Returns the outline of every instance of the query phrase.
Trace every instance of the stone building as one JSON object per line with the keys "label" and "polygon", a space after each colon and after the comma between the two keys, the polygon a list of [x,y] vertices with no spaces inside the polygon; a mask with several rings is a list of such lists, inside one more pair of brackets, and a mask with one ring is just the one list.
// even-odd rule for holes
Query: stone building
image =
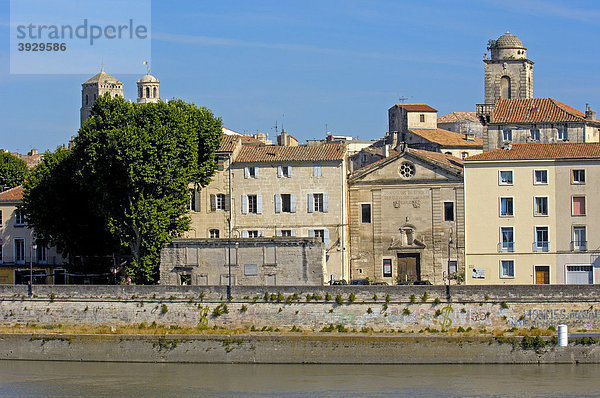
{"label": "stone building", "polygon": [[117,97],[118,96],[123,97],[123,83],[106,73],[102,68],[100,72],[92,77],[82,84],[82,105],[80,111],[80,122],[81,124],[90,117],[91,111],[93,104],[97,98],[108,92],[111,96]]}
{"label": "stone building", "polygon": [[325,276],[325,245],[317,238],[270,237],[272,238],[232,239],[175,239],[161,250],[160,283],[166,285],[227,285],[229,281],[229,272],[231,268],[231,285],[258,286],[262,285],[273,286],[322,286]]}
{"label": "stone building", "polygon": [[149,69],[148,73],[138,80],[137,85],[138,90],[138,94],[137,103],[156,103],[160,100],[159,93],[159,82],[157,78],[149,74]]}
{"label": "stone building", "polygon": [[452,112],[438,117],[437,122],[437,126],[438,128],[466,135],[473,135],[476,137],[483,138],[483,126],[480,121],[475,112]]}
{"label": "stone building", "polygon": [[492,150],[465,160],[465,212],[467,221],[466,236],[466,283],[473,284],[576,284],[600,283],[600,235],[597,221],[600,216],[600,196],[598,186],[600,179],[600,143],[532,143],[514,145],[510,148]]}
{"label": "stone building", "polygon": [[30,279],[30,274],[33,274],[33,284],[64,284],[66,280],[66,273],[62,266],[64,260],[61,254],[55,248],[35,239],[32,229],[27,227],[23,216],[17,209],[23,198],[24,189],[22,185],[0,193],[0,284],[26,284]]}
{"label": "stone building", "polygon": [[428,281],[433,284],[443,284],[449,268],[454,272],[464,270],[464,224],[462,163],[460,159],[444,154],[405,147],[400,153],[385,158],[356,171],[349,177],[350,243],[351,279],[369,278],[373,281],[393,284],[397,282]]}

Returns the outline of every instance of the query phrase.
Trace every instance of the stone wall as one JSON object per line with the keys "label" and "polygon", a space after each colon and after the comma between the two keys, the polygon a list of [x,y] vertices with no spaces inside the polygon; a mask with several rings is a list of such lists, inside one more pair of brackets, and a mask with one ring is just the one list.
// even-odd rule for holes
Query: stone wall
{"label": "stone wall", "polygon": [[350,331],[362,330],[416,332],[427,328],[440,330],[473,329],[504,330],[514,327],[532,327],[545,328],[562,324],[570,325],[571,330],[585,329],[589,330],[600,329],[600,307],[596,286],[452,286],[449,290],[444,286],[362,286],[274,287],[233,287],[233,301],[226,302],[226,287],[170,286],[34,286],[32,298],[27,296],[27,286],[5,286],[0,286],[0,326],[34,324],[94,326],[105,325],[118,326],[148,324],[178,325],[184,327],[208,327],[249,328],[288,331],[294,326],[302,330],[317,332],[330,325],[341,325]]}

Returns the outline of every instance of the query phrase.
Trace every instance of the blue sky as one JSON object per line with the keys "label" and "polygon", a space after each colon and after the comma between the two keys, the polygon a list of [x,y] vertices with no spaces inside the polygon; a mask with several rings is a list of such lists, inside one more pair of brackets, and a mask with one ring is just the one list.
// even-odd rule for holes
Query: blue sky
{"label": "blue sky", "polygon": [[[324,1],[233,1],[182,0],[171,2],[155,0],[152,4],[152,72],[161,82],[161,98],[178,98],[208,107],[231,129],[247,133],[264,132],[274,139],[276,122],[300,140],[324,137],[326,123],[331,133],[367,139],[381,137],[387,130],[387,110],[402,96],[410,97],[406,103],[426,103],[438,109],[440,115],[453,111],[473,111],[483,100],[483,56],[488,39],[496,38],[508,31],[517,35],[528,49],[528,57],[534,61],[534,96],[555,98],[583,111],[587,102],[600,114],[600,79],[597,48],[600,29],[600,2],[575,0],[383,1],[328,0]],[[35,147],[42,151],[67,142],[78,130],[81,83],[99,71],[100,65],[86,75],[10,75],[9,70],[9,0],[0,0],[0,148],[24,153]],[[140,59],[139,75],[112,74],[125,84],[125,98],[136,99],[136,80],[146,71]]]}

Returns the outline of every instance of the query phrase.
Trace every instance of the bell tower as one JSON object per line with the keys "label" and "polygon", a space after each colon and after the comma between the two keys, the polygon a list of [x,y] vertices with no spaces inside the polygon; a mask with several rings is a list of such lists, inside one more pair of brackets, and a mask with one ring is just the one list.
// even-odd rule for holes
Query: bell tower
{"label": "bell tower", "polygon": [[158,79],[150,74],[150,69],[148,66],[147,73],[137,82],[138,92],[137,104],[150,103],[157,103],[159,100],[159,83]]}
{"label": "bell tower", "polygon": [[488,49],[491,53],[491,59],[487,59],[487,52],[484,58],[485,82],[485,104],[494,105],[499,98],[508,99],[527,99],[533,97],[533,61],[527,59],[526,49],[521,41],[518,37],[507,32],[496,40],[490,40],[488,44]]}
{"label": "bell tower", "polygon": [[80,111],[80,125],[90,117],[92,107],[96,99],[108,92],[112,98],[118,96],[123,97],[123,83],[119,81],[115,78],[104,72],[103,67],[100,72],[82,84],[82,105]]}

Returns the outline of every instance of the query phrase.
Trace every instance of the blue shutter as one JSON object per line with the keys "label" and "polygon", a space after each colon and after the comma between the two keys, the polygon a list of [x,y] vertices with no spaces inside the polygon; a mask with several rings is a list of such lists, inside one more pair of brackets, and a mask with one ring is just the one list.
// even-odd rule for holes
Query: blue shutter
{"label": "blue shutter", "polygon": [[254,168],[255,172],[255,178],[258,178],[259,174],[259,169],[256,165]]}
{"label": "blue shutter", "polygon": [[321,177],[321,166],[314,166],[313,169],[313,176],[317,177]]}
{"label": "blue shutter", "polygon": [[275,197],[275,213],[280,213],[281,211],[281,195],[279,194],[275,194],[274,199]]}
{"label": "blue shutter", "polygon": [[257,195],[257,214],[262,214],[262,195]]}
{"label": "blue shutter", "polygon": [[290,210],[293,213],[297,212],[296,211],[296,196],[295,194],[291,194],[290,197],[290,201],[291,203]]}
{"label": "blue shutter", "polygon": [[281,230],[277,229],[276,232],[276,236],[280,237],[281,235],[282,237],[282,233]]}
{"label": "blue shutter", "polygon": [[329,244],[330,238],[329,231],[328,229],[324,229],[324,241],[326,249],[329,249]]}
{"label": "blue shutter", "polygon": [[247,230],[243,230],[241,236],[242,234],[242,238],[248,238],[248,232]]}
{"label": "blue shutter", "polygon": [[296,230],[291,230],[291,236],[294,237],[296,236]]}
{"label": "blue shutter", "polygon": [[290,166],[288,166],[288,177],[292,177],[292,167]]}
{"label": "blue shutter", "polygon": [[310,213],[312,213],[314,208],[314,203],[313,194],[308,194],[307,197],[307,211]]}
{"label": "blue shutter", "polygon": [[277,177],[280,178],[281,178],[283,174],[282,167],[283,166],[277,166]]}
{"label": "blue shutter", "polygon": [[327,193],[324,193],[323,196],[323,212],[328,212],[328,197]]}
{"label": "blue shutter", "polygon": [[[200,192],[198,189],[194,190],[195,201],[194,203],[195,207],[194,210],[198,212],[201,211],[200,202],[201,197]],[[0,224],[1,222],[1,216],[0,218]]]}
{"label": "blue shutter", "polygon": [[242,214],[247,214],[248,212],[248,199],[247,195],[242,195],[241,200],[242,200],[242,204],[241,208]]}
{"label": "blue shutter", "polygon": [[309,230],[309,237],[315,237],[315,235],[314,230]]}
{"label": "blue shutter", "polygon": [[244,170],[244,178],[246,179],[250,177],[249,167],[245,167]]}

